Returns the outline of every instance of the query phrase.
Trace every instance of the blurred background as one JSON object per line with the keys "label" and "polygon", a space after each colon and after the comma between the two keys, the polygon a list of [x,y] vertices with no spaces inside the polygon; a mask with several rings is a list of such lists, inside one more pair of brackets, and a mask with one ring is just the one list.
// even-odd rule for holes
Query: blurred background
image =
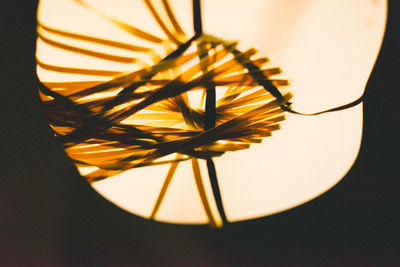
{"label": "blurred background", "polygon": [[130,214],[116,207],[100,196],[80,177],[60,146],[56,144],[41,108],[35,85],[35,18],[37,1],[1,1],[1,45],[0,150],[0,266],[322,266],[400,266],[400,183],[399,166],[400,159],[398,141],[400,126],[397,93],[399,89],[399,79],[395,77],[399,69],[398,1],[389,0],[389,20],[382,50],[367,86],[366,99],[364,103],[364,129],[361,149],[355,165],[339,184],[323,195],[312,201],[294,209],[268,217],[227,225],[221,229],[212,229],[207,226],[180,226],[149,221]]}

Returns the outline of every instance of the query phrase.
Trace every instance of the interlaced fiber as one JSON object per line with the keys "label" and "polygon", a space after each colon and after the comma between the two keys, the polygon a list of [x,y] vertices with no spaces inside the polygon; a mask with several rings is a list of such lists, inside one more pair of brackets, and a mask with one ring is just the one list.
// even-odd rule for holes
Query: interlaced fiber
{"label": "interlaced fiber", "polygon": [[[279,68],[266,68],[267,58],[255,58],[257,51],[252,48],[243,52],[239,51],[235,42],[228,42],[215,37],[203,34],[190,39],[185,35],[171,12],[167,1],[164,1],[171,25],[169,29],[149,1],[145,1],[153,15],[165,33],[167,39],[153,35],[100,13],[104,17],[141,40],[162,46],[165,50],[164,58],[151,46],[147,47],[82,35],[58,29],[39,23],[38,36],[44,43],[64,50],[110,61],[139,63],[143,68],[130,72],[76,68],[48,64],[38,59],[38,66],[48,71],[64,73],[93,75],[93,81],[76,81],[66,82],[40,81],[39,87],[44,109],[50,120],[50,124],[58,141],[62,143],[68,155],[78,167],[95,167],[92,172],[85,175],[90,183],[115,175],[131,168],[178,162],[194,158],[207,159],[221,155],[228,151],[247,149],[253,143],[258,143],[280,128],[279,123],[285,119],[281,106],[287,103],[291,97],[291,93],[274,95],[275,88],[288,85],[287,80],[269,78],[281,72]],[[58,37],[74,39],[85,42],[126,49],[148,55],[151,59],[151,63],[145,62],[140,58],[123,57],[89,50],[59,41]],[[218,97],[215,106],[215,126],[208,129],[204,126],[205,108],[204,98],[209,87],[215,88]],[[108,81],[95,80],[97,76],[110,76]],[[76,1],[82,5],[96,12],[94,8],[82,1]]]}

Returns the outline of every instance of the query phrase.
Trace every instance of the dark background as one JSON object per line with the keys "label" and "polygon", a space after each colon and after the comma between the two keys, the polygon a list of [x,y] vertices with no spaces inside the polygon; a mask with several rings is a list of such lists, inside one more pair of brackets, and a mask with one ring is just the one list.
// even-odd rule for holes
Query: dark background
{"label": "dark background", "polygon": [[34,83],[35,23],[36,1],[1,1],[1,39],[0,152],[0,266],[189,266],[400,266],[400,189],[398,136],[400,124],[396,94],[400,89],[398,80],[399,64],[398,1],[390,0],[388,25],[382,50],[367,86],[364,115],[364,129],[361,151],[353,168],[339,184],[322,196],[297,208],[275,215],[263,218],[229,225],[217,230],[204,226],[181,226],[152,222],[127,213],[114,206],[94,192],[79,175],[60,147],[54,141],[41,109]]}

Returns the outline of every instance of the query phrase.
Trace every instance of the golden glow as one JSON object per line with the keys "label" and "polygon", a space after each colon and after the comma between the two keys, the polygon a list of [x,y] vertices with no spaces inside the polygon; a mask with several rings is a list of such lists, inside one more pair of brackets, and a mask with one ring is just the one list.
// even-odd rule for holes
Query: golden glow
{"label": "golden glow", "polygon": [[[230,40],[237,40],[240,48],[256,47],[259,51],[256,56],[270,58],[269,67],[281,67],[284,73],[273,76],[283,80],[289,79],[291,84],[289,88],[293,95],[293,109],[309,113],[319,111],[351,102],[362,94],[378,53],[385,27],[387,4],[385,0],[368,1],[364,0],[256,0],[248,1],[202,0],[204,30],[208,34]],[[291,208],[318,196],[333,186],[347,173],[357,156],[360,144],[362,128],[362,104],[348,110],[311,117],[298,116],[289,114],[279,130],[260,144],[252,144],[250,148],[228,153],[215,159],[223,203],[228,220],[232,222],[264,216]],[[42,82],[53,88],[57,88],[57,83],[68,84],[69,90],[79,90],[147,67],[173,50],[176,42],[184,42],[184,35],[177,29],[176,39],[167,42],[168,37],[159,26],[153,16],[149,3],[163,16],[167,16],[160,1],[124,0],[89,0],[82,1],[67,0],[41,0],[38,15],[40,38],[37,43],[38,75]],[[144,217],[175,223],[209,223],[211,216],[219,226],[221,221],[213,195],[204,160],[180,161],[166,191],[162,190],[172,166],[168,164],[136,168],[117,174],[113,177],[91,184],[101,195],[125,210]],[[193,35],[191,1],[179,0],[169,0],[178,22],[188,37]],[[154,106],[152,111],[138,112],[122,122],[130,124],[140,120],[148,122],[161,112]],[[151,126],[176,126],[181,120],[169,112],[160,122],[152,121]],[[202,90],[189,91],[188,100],[191,106],[202,106]],[[188,65],[182,64],[183,77],[192,78],[197,62],[186,61]],[[98,95],[94,94],[85,98],[76,97],[75,101],[81,102],[108,95],[114,95],[119,91],[114,89]],[[82,167],[78,168],[83,176],[97,171],[96,167]],[[237,113],[247,112],[252,108],[250,104],[237,107]],[[218,90],[217,100],[224,102],[224,90]],[[154,216],[154,209],[162,191],[162,201]],[[138,29],[146,31],[147,41],[131,33],[144,35]],[[178,157],[175,153],[159,160],[173,160]],[[69,148],[70,156],[74,154],[73,149],[87,149],[89,154],[90,147]],[[237,81],[243,81],[245,75],[238,72]],[[256,93],[260,88],[256,87],[246,94]],[[108,150],[102,157],[119,150]],[[219,141],[219,145],[229,145],[224,141]],[[261,101],[274,100],[267,96]],[[143,53],[147,48],[154,52]]]}

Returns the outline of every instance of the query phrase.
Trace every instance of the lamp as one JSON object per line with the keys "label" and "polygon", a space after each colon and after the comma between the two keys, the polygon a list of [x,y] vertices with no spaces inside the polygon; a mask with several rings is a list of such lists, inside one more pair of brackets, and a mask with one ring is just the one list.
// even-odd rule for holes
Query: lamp
{"label": "lamp", "polygon": [[120,0],[111,2],[104,0],[40,0],[38,13],[37,71],[43,108],[58,140],[81,173],[100,194],[118,206],[137,215],[165,222],[197,224],[208,223],[213,226],[268,215],[297,206],[318,196],[336,184],[351,167],[359,150],[362,128],[361,96],[377,56],[385,27],[387,2],[383,0],[369,1],[358,0],[314,1],[265,0],[243,1],[202,0],[187,1],[149,0]]}

